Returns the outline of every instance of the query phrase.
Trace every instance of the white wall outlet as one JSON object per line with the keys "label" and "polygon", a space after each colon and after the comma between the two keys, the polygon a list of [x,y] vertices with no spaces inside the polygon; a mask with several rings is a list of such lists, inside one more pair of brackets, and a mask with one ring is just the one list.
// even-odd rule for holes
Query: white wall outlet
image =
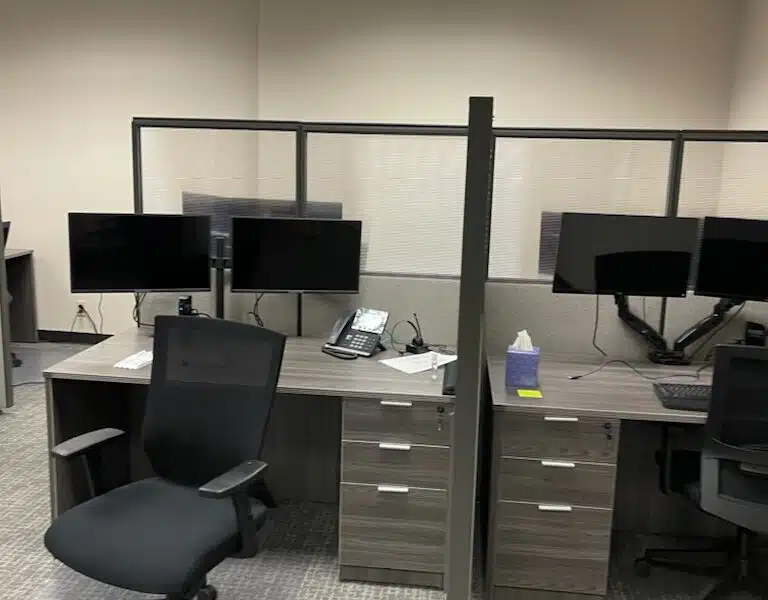
{"label": "white wall outlet", "polygon": [[88,307],[86,299],[82,298],[75,298],[75,310],[78,310],[80,306],[84,307],[87,310]]}

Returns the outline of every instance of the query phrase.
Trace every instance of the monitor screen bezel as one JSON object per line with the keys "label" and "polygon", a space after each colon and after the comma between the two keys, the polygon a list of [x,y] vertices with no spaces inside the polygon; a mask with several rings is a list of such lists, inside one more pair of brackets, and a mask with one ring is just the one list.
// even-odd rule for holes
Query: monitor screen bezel
{"label": "monitor screen bezel", "polygon": [[[232,275],[230,292],[234,293],[281,294],[285,293],[306,294],[327,294],[350,295],[360,293],[360,279],[362,275],[360,260],[362,253],[362,221],[353,219],[316,218],[270,216],[266,217],[252,216],[232,217],[230,226],[232,248],[229,260]],[[295,289],[261,288],[243,288],[235,286],[235,246],[236,242],[235,225],[236,220],[244,222],[246,221],[317,222],[340,224],[345,223],[358,223],[360,232],[360,240],[357,265],[357,287],[353,289]]]}
{"label": "monitor screen bezel", "polygon": [[[69,212],[68,217],[68,235],[70,289],[72,294],[109,293],[142,293],[209,292],[213,290],[211,243],[212,237],[210,223],[210,216],[173,214],[162,213],[158,214],[150,213],[115,213],[93,212]],[[137,218],[146,217],[154,219],[192,219],[207,220],[207,225],[206,229],[209,267],[208,272],[208,287],[160,288],[99,288],[95,287],[79,288],[73,285],[72,261],[71,257],[72,251],[71,226],[71,218],[74,216],[115,217],[122,217]]]}

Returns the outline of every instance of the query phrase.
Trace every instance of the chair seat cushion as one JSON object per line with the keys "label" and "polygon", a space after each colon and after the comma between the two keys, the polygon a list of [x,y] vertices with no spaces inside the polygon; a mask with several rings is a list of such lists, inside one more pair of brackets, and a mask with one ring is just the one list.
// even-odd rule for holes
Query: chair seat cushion
{"label": "chair seat cushion", "polygon": [[[187,592],[202,580],[208,571],[239,549],[239,533],[233,502],[229,499],[215,500],[201,497],[196,489],[155,478],[139,481],[111,491],[77,506],[59,516],[47,531],[44,542],[51,554],[71,568],[91,578],[117,587],[150,594],[178,594]],[[267,508],[253,501],[252,517],[263,521]]]}

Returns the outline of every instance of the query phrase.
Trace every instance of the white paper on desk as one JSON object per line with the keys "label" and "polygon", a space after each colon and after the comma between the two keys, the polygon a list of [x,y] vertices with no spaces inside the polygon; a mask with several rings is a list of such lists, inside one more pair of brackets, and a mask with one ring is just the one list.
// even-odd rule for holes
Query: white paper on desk
{"label": "white paper on desk", "polygon": [[119,361],[113,366],[116,368],[121,368],[135,370],[140,369],[152,363],[153,357],[153,351],[149,350],[142,350]]}
{"label": "white paper on desk", "polygon": [[433,356],[437,355],[437,366],[440,367],[457,360],[457,355],[452,355],[442,354],[432,351],[426,353],[379,360],[381,363],[398,370],[407,374],[413,374],[425,371],[431,370],[433,366]]}

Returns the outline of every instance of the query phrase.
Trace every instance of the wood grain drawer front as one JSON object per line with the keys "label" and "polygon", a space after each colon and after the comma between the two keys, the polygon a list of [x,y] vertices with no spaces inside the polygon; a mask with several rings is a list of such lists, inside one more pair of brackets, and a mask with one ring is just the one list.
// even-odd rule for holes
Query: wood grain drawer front
{"label": "wood grain drawer front", "polygon": [[341,487],[339,539],[341,565],[441,573],[444,569],[444,550],[446,538],[447,491],[415,489],[406,487],[357,485],[344,483]]}
{"label": "wood grain drawer front", "polygon": [[616,464],[620,424],[618,420],[566,415],[542,415],[505,412],[497,415],[496,433],[499,437],[501,456],[514,457],[547,458],[557,458]]}
{"label": "wood grain drawer front", "polygon": [[608,464],[575,462],[575,461],[543,459],[526,459],[503,457],[500,462],[498,492],[498,500],[519,501],[540,503],[559,503],[612,509],[613,499],[616,467]]}
{"label": "wood grain drawer front", "polygon": [[342,481],[347,483],[380,484],[392,484],[423,488],[447,489],[450,465],[450,449],[442,446],[422,446],[398,443],[390,443],[348,442],[344,441],[342,449]]}
{"label": "wood grain drawer front", "polygon": [[539,505],[530,503],[498,502],[496,506],[496,542],[493,571],[493,585],[590,594],[605,594],[610,551],[611,510],[571,507],[564,505]]}
{"label": "wood grain drawer front", "polygon": [[376,441],[449,446],[450,440],[450,405],[439,403],[384,399],[376,400],[348,399],[344,402],[343,421],[343,439],[351,441]]}

